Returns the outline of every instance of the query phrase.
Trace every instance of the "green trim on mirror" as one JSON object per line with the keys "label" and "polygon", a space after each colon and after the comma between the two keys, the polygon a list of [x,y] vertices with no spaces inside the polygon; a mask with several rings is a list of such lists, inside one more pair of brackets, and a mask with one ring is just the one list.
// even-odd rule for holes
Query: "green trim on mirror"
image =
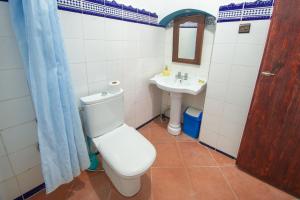
{"label": "green trim on mirror", "polygon": [[188,16],[200,14],[206,16],[210,16],[216,18],[216,17],[211,14],[208,13],[204,11],[195,9],[181,9],[183,10],[178,10],[168,15],[162,19],[159,23],[159,25],[166,27],[169,23],[177,17]]}

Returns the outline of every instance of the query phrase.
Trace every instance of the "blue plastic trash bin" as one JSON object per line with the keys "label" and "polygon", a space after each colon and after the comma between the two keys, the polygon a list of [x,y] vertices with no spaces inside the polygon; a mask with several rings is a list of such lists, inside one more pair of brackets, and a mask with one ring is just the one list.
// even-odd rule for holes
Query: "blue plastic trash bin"
{"label": "blue plastic trash bin", "polygon": [[194,138],[198,138],[202,119],[202,111],[192,107],[188,107],[184,113],[183,121],[184,125],[183,126],[183,132],[190,136]]}

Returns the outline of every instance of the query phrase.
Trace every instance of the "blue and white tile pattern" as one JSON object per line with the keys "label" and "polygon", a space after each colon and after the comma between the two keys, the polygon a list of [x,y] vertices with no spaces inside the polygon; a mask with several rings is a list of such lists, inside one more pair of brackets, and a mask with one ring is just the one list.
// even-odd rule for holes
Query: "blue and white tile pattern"
{"label": "blue and white tile pattern", "polygon": [[121,20],[128,21],[145,24],[150,25],[158,26],[158,18],[157,14],[145,10],[132,7],[117,3],[116,1],[100,0],[57,0],[58,4],[58,9],[63,10],[80,13],[91,15],[116,19]]}
{"label": "blue and white tile pattern", "polygon": [[246,2],[238,4],[234,4],[234,3],[227,5],[221,6],[219,9],[218,22],[242,21],[257,20],[263,20],[270,19],[272,15],[274,0],[256,0],[258,1],[250,2]]}

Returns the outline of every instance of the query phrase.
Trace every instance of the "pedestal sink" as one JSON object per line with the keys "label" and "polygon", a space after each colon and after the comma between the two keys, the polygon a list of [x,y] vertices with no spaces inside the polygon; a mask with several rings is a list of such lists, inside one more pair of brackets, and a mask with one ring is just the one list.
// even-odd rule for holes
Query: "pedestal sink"
{"label": "pedestal sink", "polygon": [[190,76],[187,80],[184,80],[173,75],[167,76],[162,76],[161,74],[157,74],[152,78],[150,80],[151,83],[156,84],[157,87],[165,91],[170,92],[170,98],[171,102],[170,111],[170,120],[168,126],[168,132],[173,135],[179,135],[181,131],[181,126],[180,122],[181,116],[181,112],[182,94],[184,93],[189,94],[196,95],[203,91],[206,86],[206,79],[199,77],[194,76]]}

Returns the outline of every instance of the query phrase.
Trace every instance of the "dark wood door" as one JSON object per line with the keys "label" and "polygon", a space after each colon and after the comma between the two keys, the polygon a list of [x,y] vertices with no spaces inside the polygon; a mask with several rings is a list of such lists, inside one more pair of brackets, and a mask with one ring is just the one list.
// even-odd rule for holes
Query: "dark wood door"
{"label": "dark wood door", "polygon": [[275,7],[270,28],[267,42],[255,90],[237,160],[237,164],[239,168],[273,185],[299,197],[300,197],[300,0],[276,0]]}

